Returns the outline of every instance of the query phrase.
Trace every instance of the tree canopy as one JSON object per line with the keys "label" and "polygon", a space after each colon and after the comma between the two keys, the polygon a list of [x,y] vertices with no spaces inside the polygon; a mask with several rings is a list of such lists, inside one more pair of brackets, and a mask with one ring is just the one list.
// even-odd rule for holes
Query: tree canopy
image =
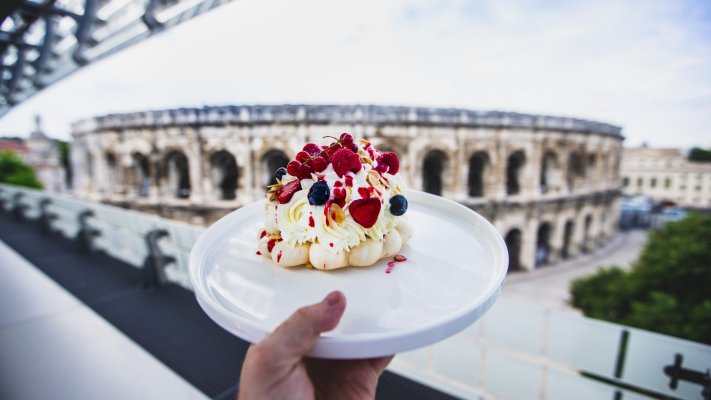
{"label": "tree canopy", "polygon": [[690,150],[688,157],[688,160],[692,162],[711,162],[711,150],[707,150],[695,147]]}
{"label": "tree canopy", "polygon": [[676,222],[669,222],[659,231],[651,232],[640,256],[628,272],[616,267],[602,269],[592,276],[580,278],[572,283],[571,290],[573,306],[582,310],[586,316],[623,324],[704,343],[711,344],[711,216],[693,213]]}
{"label": "tree canopy", "polygon": [[0,154],[0,182],[5,183],[34,188],[41,189],[43,186],[37,177],[33,168],[22,161],[18,155],[11,151],[2,151]]}

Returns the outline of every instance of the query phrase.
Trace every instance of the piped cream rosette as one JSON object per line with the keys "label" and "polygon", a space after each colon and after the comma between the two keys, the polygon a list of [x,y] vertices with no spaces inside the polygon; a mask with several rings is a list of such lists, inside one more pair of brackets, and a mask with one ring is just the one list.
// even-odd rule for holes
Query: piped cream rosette
{"label": "piped cream rosette", "polygon": [[[349,172],[340,178],[329,164],[321,174],[313,174],[311,179],[300,179],[301,190],[296,191],[287,203],[281,204],[273,200],[265,204],[265,228],[260,235],[258,247],[259,252],[281,266],[286,267],[305,265],[324,270],[330,270],[350,266],[371,266],[380,259],[395,256],[413,235],[412,226],[405,215],[395,216],[390,211],[390,197],[404,193],[404,185],[400,176],[375,171],[372,164],[365,163],[357,173]],[[349,207],[353,202],[362,198],[360,187],[369,190],[381,203],[376,221],[372,226],[365,228],[352,217]],[[346,190],[345,208],[330,201],[323,205],[313,205],[309,203],[308,195],[310,187],[318,180],[325,181],[329,187],[332,201],[334,189],[340,187]],[[299,178],[285,174],[281,183],[285,185]],[[349,186],[343,185],[345,180],[349,180]]]}

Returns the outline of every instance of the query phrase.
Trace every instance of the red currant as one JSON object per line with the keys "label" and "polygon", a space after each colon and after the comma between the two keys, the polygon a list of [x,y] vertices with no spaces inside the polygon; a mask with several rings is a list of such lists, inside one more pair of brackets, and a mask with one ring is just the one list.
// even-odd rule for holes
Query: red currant
{"label": "red currant", "polygon": [[301,162],[302,164],[310,158],[310,154],[305,151],[301,151],[296,154],[295,160]]}
{"label": "red currant", "polygon": [[324,157],[318,156],[312,160],[310,164],[314,171],[315,172],[321,172],[325,170],[328,164],[328,162]]}
{"label": "red currant", "polygon": [[353,136],[347,133],[342,133],[339,138],[343,146],[346,147],[350,144],[353,143]]}
{"label": "red currant", "polygon": [[287,168],[287,172],[291,175],[295,177],[299,177],[302,165],[301,162],[297,161],[292,161],[288,163]]}
{"label": "red currant", "polygon": [[310,156],[314,156],[321,152],[322,149],[317,145],[313,143],[308,143],[303,147],[303,151],[307,152]]}
{"label": "red currant", "polygon": [[302,164],[301,166],[300,173],[299,177],[303,179],[307,179],[311,178],[311,174],[313,171],[311,165],[307,164]]}

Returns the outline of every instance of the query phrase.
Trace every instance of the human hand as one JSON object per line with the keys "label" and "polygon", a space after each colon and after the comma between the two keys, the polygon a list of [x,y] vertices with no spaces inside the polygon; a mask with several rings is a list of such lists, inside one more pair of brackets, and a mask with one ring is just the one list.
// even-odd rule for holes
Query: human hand
{"label": "human hand", "polygon": [[250,346],[244,362],[240,379],[238,399],[242,400],[267,399],[374,399],[378,378],[391,360],[393,356],[369,359],[347,360],[338,360],[318,359],[305,357],[321,334],[336,327],[345,309],[346,303],[345,295],[338,291],[333,291],[322,302],[299,309],[270,335],[256,345]]}

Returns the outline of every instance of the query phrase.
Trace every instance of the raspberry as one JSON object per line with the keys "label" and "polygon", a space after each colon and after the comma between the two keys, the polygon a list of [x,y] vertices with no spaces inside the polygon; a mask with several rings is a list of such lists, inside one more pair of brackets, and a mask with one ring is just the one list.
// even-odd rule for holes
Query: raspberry
{"label": "raspberry", "polygon": [[334,145],[332,146],[322,146],[322,147],[324,151],[322,155],[323,156],[328,160],[330,160],[333,155],[336,151],[340,149],[340,146]]}
{"label": "raspberry", "polygon": [[276,193],[276,198],[280,204],[284,204],[289,202],[293,196],[297,191],[301,190],[301,185],[300,180],[296,179],[286,184],[280,189]]}
{"label": "raspberry", "polygon": [[301,162],[297,161],[292,161],[288,163],[287,168],[287,172],[291,175],[297,177],[300,175],[301,167],[302,166]]}
{"label": "raspberry", "polygon": [[317,145],[313,143],[308,143],[303,147],[303,151],[307,153],[311,156],[314,156],[321,152],[321,148]]}
{"label": "raspberry", "polygon": [[354,220],[366,229],[372,227],[377,221],[381,207],[380,199],[375,198],[367,198],[355,200],[349,205],[349,211]]}
{"label": "raspberry", "polygon": [[324,171],[328,164],[328,162],[324,157],[318,156],[312,160],[310,164],[313,169],[314,172],[320,172]]}
{"label": "raspberry", "polygon": [[350,150],[341,148],[333,154],[331,160],[333,167],[334,171],[338,174],[339,177],[343,177],[343,175],[350,171],[354,172],[358,172],[361,168],[360,157],[354,153]]}
{"label": "raspberry", "polygon": [[399,160],[395,152],[385,152],[377,159],[378,165],[383,164],[387,166],[387,172],[393,175],[397,174],[399,170]]}

